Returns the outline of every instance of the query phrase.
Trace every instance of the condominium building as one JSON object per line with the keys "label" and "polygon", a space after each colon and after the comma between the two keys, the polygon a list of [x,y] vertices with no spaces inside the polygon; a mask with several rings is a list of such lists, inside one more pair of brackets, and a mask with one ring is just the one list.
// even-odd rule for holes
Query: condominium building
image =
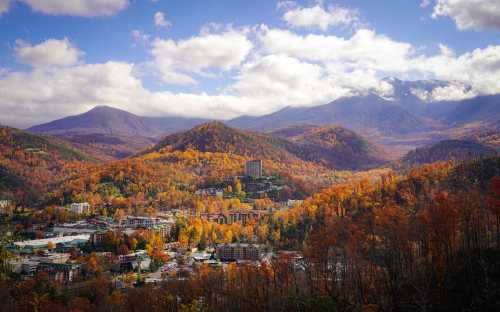
{"label": "condominium building", "polygon": [[216,258],[222,261],[230,261],[247,260],[256,261],[260,259],[263,255],[265,250],[262,245],[252,244],[234,243],[236,244],[221,244],[216,247]]}
{"label": "condominium building", "polygon": [[85,202],[83,203],[72,203],[70,206],[69,210],[74,213],[77,214],[87,214],[91,212],[90,204]]}
{"label": "condominium building", "polygon": [[247,161],[245,165],[245,174],[248,176],[255,178],[261,178],[263,174],[263,171],[262,160],[254,160],[250,161]]}

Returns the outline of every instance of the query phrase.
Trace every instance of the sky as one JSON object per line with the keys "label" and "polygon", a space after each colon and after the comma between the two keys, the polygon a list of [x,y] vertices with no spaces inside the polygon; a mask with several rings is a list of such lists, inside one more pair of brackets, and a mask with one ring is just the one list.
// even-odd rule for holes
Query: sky
{"label": "sky", "polygon": [[264,115],[289,106],[311,106],[325,104],[341,97],[372,93],[391,99],[393,89],[386,76],[407,80],[435,79],[449,82],[432,90],[411,90],[424,101],[459,100],[480,95],[500,93],[500,0],[305,0],[301,1],[259,0],[0,0],[0,123],[21,128],[84,112],[98,105],[108,105],[146,116],[177,116],[228,119],[243,115]]}

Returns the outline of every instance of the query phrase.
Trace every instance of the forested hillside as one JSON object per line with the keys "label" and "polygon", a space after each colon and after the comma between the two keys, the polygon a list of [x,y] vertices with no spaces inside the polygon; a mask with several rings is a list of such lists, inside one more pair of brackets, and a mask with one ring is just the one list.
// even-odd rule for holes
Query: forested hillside
{"label": "forested hillside", "polygon": [[88,163],[95,162],[91,157],[73,148],[69,144],[52,137],[39,136],[11,128],[0,127],[0,191],[1,197],[13,199],[22,204],[33,204],[38,203],[46,197],[51,185],[56,185],[64,179],[79,172],[84,171]]}

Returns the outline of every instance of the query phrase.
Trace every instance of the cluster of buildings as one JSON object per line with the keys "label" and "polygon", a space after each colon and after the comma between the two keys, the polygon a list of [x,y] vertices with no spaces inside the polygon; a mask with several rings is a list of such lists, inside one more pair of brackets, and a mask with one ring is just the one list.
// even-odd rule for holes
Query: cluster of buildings
{"label": "cluster of buildings", "polygon": [[[77,256],[88,256],[91,252],[102,257],[108,257],[111,265],[107,269],[110,273],[119,274],[133,271],[144,272],[147,281],[156,282],[171,278],[184,279],[195,271],[200,264],[207,264],[213,267],[224,269],[228,262],[245,263],[259,263],[263,261],[270,261],[273,254],[265,245],[246,243],[220,244],[211,249],[200,251],[180,247],[178,242],[165,243],[163,252],[168,255],[169,260],[157,270],[149,254],[144,250],[137,250],[127,254],[128,249],[120,255],[109,252],[109,249],[102,248],[109,232],[124,234],[130,237],[139,230],[145,230],[157,233],[166,241],[170,240],[175,223],[173,214],[168,212],[151,216],[126,216],[118,220],[102,216],[98,217],[89,217],[94,214],[94,209],[88,202],[73,203],[64,209],[74,214],[87,217],[80,221],[52,225],[42,224],[31,229],[36,235],[37,239],[17,241],[10,245],[9,250],[16,256],[10,261],[14,271],[22,277],[31,277],[40,272],[46,272],[50,279],[62,283],[70,283],[85,277],[87,271],[86,264],[76,262]],[[267,177],[263,175],[262,160],[252,160],[245,163],[245,176],[239,178],[243,183],[248,199],[266,197],[279,191],[281,187],[275,177]],[[269,210],[240,210],[221,213],[201,213],[202,218],[221,224],[240,223],[244,225],[271,216],[273,212],[271,207]],[[225,190],[216,186],[197,190],[196,195],[223,197]],[[12,202],[8,200],[0,200],[0,214],[12,208]],[[283,207],[296,205],[296,202],[287,202]]]}
{"label": "cluster of buildings", "polygon": [[201,218],[220,224],[227,224],[240,223],[244,225],[248,224],[249,222],[253,220],[257,221],[263,218],[272,216],[272,210],[267,211],[265,210],[240,210],[238,211],[230,211],[223,213],[201,213]]}
{"label": "cluster of buildings", "polygon": [[[265,176],[263,170],[263,160],[249,160],[245,164],[245,175],[237,177],[244,187],[245,194],[248,199],[253,199],[268,198],[277,199],[280,191],[282,190],[282,185],[277,177],[269,176]],[[224,188],[211,186],[213,187],[200,188],[196,191],[195,195],[203,196],[224,197],[225,195],[229,197],[233,195],[225,193]],[[225,184],[230,185],[233,181],[233,177],[228,177],[225,182]]]}
{"label": "cluster of buildings", "polygon": [[[131,234],[140,229],[150,230],[158,233],[164,238],[168,238],[174,223],[173,218],[168,218],[133,216],[127,216],[118,222],[110,218],[100,217],[90,218],[72,223],[58,224],[37,229],[45,237],[34,239],[14,242],[7,247],[14,256],[11,263],[14,272],[25,278],[34,276],[37,272],[46,272],[50,279],[62,283],[72,282],[79,278],[85,266],[71,259],[72,255],[82,255],[90,250],[95,246],[103,242],[106,233],[119,231],[127,234]],[[151,260],[145,251],[138,251],[133,253],[115,258],[112,272],[125,272],[140,269],[147,270],[151,264]],[[88,205],[74,205],[76,209],[85,215]]]}

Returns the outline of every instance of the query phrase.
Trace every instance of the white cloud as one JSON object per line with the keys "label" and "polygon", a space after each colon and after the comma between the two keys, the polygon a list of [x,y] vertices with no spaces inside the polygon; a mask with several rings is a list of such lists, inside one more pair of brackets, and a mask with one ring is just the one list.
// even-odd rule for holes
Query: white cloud
{"label": "white cloud", "polygon": [[[441,100],[445,95],[446,91],[450,91],[450,99],[457,99],[461,93],[464,98],[470,97],[476,94],[493,94],[500,93],[500,54],[500,46],[491,46],[481,49],[476,49],[458,56],[449,48],[445,46],[441,46],[441,53],[430,57],[421,56],[412,60],[411,68],[425,75],[431,76],[442,80],[455,82],[455,85],[447,89],[441,89],[437,91]],[[471,86],[470,90],[463,86]]]}
{"label": "white cloud", "polygon": [[270,29],[264,26],[260,28],[259,39],[263,48],[266,53],[281,53],[310,61],[327,63],[330,67],[343,68],[346,70],[359,69],[366,69],[390,72],[402,72],[408,70],[408,61],[413,52],[412,46],[407,43],[395,41],[385,36],[377,34],[373,31],[365,29],[359,29],[351,38],[311,34],[302,36],[290,31],[277,29]]}
{"label": "white cloud", "polygon": [[[418,49],[406,42],[399,42],[370,30],[360,29],[353,36],[346,38],[331,36],[311,34],[303,36],[287,30],[273,29],[263,26],[259,29],[257,37],[261,48],[260,53],[266,55],[285,55],[299,60],[316,64],[324,70],[323,77],[319,83],[324,88],[321,82],[326,79],[338,87],[349,90],[348,94],[364,93],[369,91],[378,93],[383,96],[389,96],[391,92],[391,87],[379,79],[385,76],[396,76],[401,78],[422,79],[432,78],[451,82],[448,87],[437,88],[426,95],[429,100],[453,100],[470,97],[481,94],[495,94],[500,92],[500,46],[492,46],[459,55],[447,46],[440,45],[440,52],[429,56],[417,53]],[[303,91],[307,89],[293,88],[295,92]],[[314,101],[303,101],[307,104]]]}
{"label": "white cloud", "polygon": [[[167,91],[157,92],[149,90],[143,86],[135,64],[112,62],[84,65],[80,59],[82,52],[68,52],[54,58],[48,51],[79,51],[66,40],[53,40],[60,49],[48,49],[48,41],[34,46],[19,43],[17,49],[27,51],[22,58],[20,52],[17,59],[35,67],[27,71],[0,71],[0,121],[13,125],[29,125],[72,114],[80,113],[96,105],[109,105],[144,115],[178,115],[194,117],[230,118],[245,114],[255,115],[269,113],[286,106],[309,106],[327,103],[340,97],[371,92],[388,97],[392,94],[392,84],[380,78],[391,75],[401,78],[423,79],[432,78],[448,81],[448,85],[429,90],[411,90],[415,94],[425,100],[455,100],[482,94],[500,94],[500,46],[491,46],[460,54],[442,44],[438,53],[427,55],[418,53],[419,49],[408,43],[397,41],[371,30],[361,29],[347,37],[320,35],[303,35],[290,31],[262,26],[251,30],[237,30],[219,25],[206,26],[200,35],[179,41],[156,39],[151,45],[152,58],[147,69],[154,70],[165,83],[196,83],[193,77],[200,75],[211,77],[225,71],[231,82],[212,95],[204,93],[176,93]],[[140,41],[146,35],[137,30],[130,34]]]}
{"label": "white cloud", "polygon": [[0,0],[0,16],[9,11],[10,5],[10,0]]}
{"label": "white cloud", "polygon": [[288,2],[278,3],[278,8],[284,9],[285,12],[282,18],[290,26],[294,27],[317,28],[324,31],[333,26],[352,25],[358,22],[359,20],[357,11],[339,6],[330,6],[329,8],[325,8],[319,3],[314,6],[305,8],[304,7],[296,6]]}
{"label": "white cloud", "polygon": [[168,28],[172,26],[171,22],[167,21],[165,17],[164,13],[160,12],[156,12],[154,16],[154,22],[156,27],[159,28]]}
{"label": "white cloud", "polygon": [[131,31],[131,34],[136,44],[140,44],[144,45],[149,43],[151,38],[152,37],[148,34],[143,33],[141,30],[135,29]]}
{"label": "white cloud", "polygon": [[421,0],[421,2],[420,6],[424,8],[424,7],[428,7],[431,3],[431,0]]}
{"label": "white cloud", "polygon": [[259,58],[244,65],[239,76],[236,78],[237,82],[230,88],[243,96],[268,102],[267,107],[260,108],[260,111],[265,111],[269,112],[285,105],[306,105],[324,103],[343,94],[347,93],[347,90],[340,88],[330,83],[324,68],[318,65],[304,62],[292,57],[281,54],[279,55],[270,55]]}
{"label": "white cloud", "polygon": [[51,39],[34,46],[20,39],[16,40],[15,52],[17,61],[23,64],[27,64],[35,67],[58,66],[68,66],[76,64],[80,59],[84,53],[71,44],[71,42],[67,38],[61,40]]}
{"label": "white cloud", "polygon": [[287,11],[298,7],[297,3],[294,1],[284,0],[278,1],[276,8],[279,10],[283,10]]}
{"label": "white cloud", "polygon": [[123,10],[128,6],[130,0],[19,0],[30,6],[35,11],[50,15],[63,15],[87,17],[108,16],[114,15]]}
{"label": "white cloud", "polygon": [[438,0],[434,8],[432,16],[435,18],[442,16],[446,16],[452,18],[455,22],[458,28],[462,30],[471,29],[500,29],[500,1],[496,0]]}
{"label": "white cloud", "polygon": [[228,30],[224,32],[216,34],[203,34],[199,36],[179,41],[156,39],[153,43],[152,53],[153,59],[152,66],[164,83],[179,84],[192,84],[196,82],[189,74],[195,74],[209,76],[211,75],[210,70],[228,71],[240,65],[246,58],[253,46],[252,42],[248,39],[244,33],[236,30]]}
{"label": "white cloud", "polygon": [[65,116],[84,112],[97,105],[107,105],[123,109],[141,115],[160,116],[164,115],[201,116],[208,118],[229,118],[250,112],[255,106],[255,101],[242,97],[225,94],[211,96],[204,93],[196,94],[164,92],[153,92],[144,88],[140,79],[136,76],[134,64],[115,62],[94,64],[84,64],[68,67],[36,68],[27,72],[11,72],[0,78],[0,122],[19,127],[25,127]]}

